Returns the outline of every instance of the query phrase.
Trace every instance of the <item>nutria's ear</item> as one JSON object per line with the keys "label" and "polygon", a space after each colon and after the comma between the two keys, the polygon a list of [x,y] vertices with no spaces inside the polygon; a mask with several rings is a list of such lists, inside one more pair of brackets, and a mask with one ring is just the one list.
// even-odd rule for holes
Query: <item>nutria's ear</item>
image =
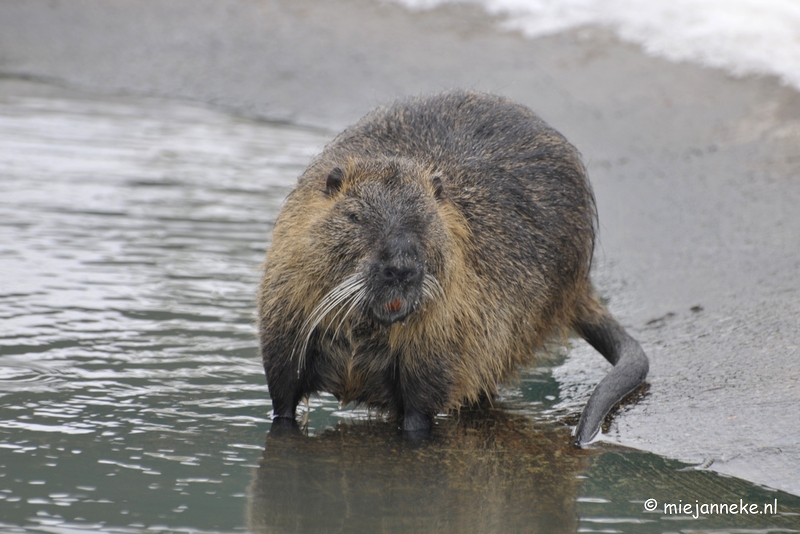
{"label": "nutria's ear", "polygon": [[434,189],[434,195],[437,200],[441,201],[444,196],[442,180],[442,174],[434,174],[431,179],[432,184]]}
{"label": "nutria's ear", "polygon": [[328,175],[326,181],[326,194],[331,195],[339,191],[342,187],[344,178],[344,174],[343,170],[339,167],[335,167]]}

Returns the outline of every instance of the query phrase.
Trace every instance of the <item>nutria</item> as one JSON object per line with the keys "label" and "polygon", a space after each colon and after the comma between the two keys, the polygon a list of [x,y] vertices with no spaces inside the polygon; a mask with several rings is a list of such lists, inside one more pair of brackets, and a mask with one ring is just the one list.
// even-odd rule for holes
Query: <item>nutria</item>
{"label": "nutria", "polygon": [[373,111],[335,138],[301,175],[276,221],[258,296],[261,351],[276,422],[293,422],[297,403],[310,394],[329,391],[342,403],[354,402],[398,416],[404,432],[427,432],[435,415],[492,397],[498,385],[512,380],[520,366],[530,365],[545,342],[575,330],[615,366],[596,388],[577,425],[577,445],[593,438],[611,407],[645,380],[649,363],[639,344],[613,319],[595,295],[589,276],[595,238],[596,211],[592,190],[577,150],[529,109],[502,97],[466,91],[456,91],[405,100]]}

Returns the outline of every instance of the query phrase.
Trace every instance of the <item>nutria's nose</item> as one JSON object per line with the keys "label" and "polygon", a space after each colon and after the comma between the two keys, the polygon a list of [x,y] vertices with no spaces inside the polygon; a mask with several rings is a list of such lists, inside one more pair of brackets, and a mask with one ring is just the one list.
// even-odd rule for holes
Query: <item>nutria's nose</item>
{"label": "nutria's nose", "polygon": [[420,263],[418,249],[414,241],[407,234],[391,235],[387,240],[377,266],[377,275],[381,282],[387,285],[413,283],[422,277],[423,267]]}
{"label": "nutria's nose", "polygon": [[413,278],[416,273],[416,269],[412,266],[406,265],[407,266],[395,265],[389,265],[384,267],[381,273],[383,281],[386,283],[401,283]]}

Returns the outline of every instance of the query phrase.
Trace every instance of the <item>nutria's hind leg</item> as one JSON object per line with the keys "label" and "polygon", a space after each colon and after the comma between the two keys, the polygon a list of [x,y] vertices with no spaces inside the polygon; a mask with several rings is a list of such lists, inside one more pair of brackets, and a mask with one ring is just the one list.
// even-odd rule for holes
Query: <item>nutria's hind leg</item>
{"label": "nutria's hind leg", "polygon": [[642,348],[593,296],[591,301],[582,306],[580,315],[573,326],[577,332],[593,347],[615,366],[603,379],[594,390],[580,418],[575,435],[575,443],[578,447],[591,440],[597,433],[606,415],[614,405],[643,382],[649,370],[648,360]]}

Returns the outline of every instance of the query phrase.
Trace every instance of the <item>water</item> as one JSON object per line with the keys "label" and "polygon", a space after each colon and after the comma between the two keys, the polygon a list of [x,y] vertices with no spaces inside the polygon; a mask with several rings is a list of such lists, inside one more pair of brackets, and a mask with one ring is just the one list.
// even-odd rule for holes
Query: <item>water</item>
{"label": "water", "polygon": [[[800,528],[800,498],[701,471],[648,454],[612,450],[582,451],[571,448],[567,424],[576,414],[548,367],[530,371],[499,400],[502,409],[439,418],[432,439],[416,443],[400,440],[393,425],[361,411],[342,410],[329,395],[311,401],[300,434],[270,432],[270,403],[258,357],[254,328],[254,293],[271,223],[297,175],[330,137],[330,133],[249,121],[193,106],[144,99],[0,98],[0,526],[3,532],[446,532],[658,532],[689,528],[699,532],[729,532],[732,526],[751,529]],[[647,498],[671,501],[779,503],[779,514],[678,519],[642,509]]]}
{"label": "water", "polygon": [[240,524],[243,496],[269,424],[270,404],[254,343],[254,293],[272,219],[293,181],[329,136],[284,126],[269,127],[196,108],[151,102],[14,99],[0,103],[0,316],[0,444],[2,523],[17,525],[50,525],[62,520],[83,525],[190,525],[229,530]]}
{"label": "water", "polygon": [[800,2],[795,0],[488,0],[393,0],[415,9],[428,9],[445,3],[472,3],[481,5],[487,12],[502,17],[505,28],[521,31],[529,37],[551,34],[582,26],[596,25],[612,29],[620,38],[640,45],[649,53],[675,61],[687,61],[724,69],[736,75],[761,74],[776,75],[785,83],[800,89]]}

